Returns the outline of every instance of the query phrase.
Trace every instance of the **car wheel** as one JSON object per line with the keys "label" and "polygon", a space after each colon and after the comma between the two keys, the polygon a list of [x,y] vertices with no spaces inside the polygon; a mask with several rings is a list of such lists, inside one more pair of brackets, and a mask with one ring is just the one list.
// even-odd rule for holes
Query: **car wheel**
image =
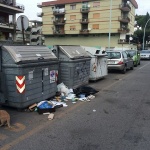
{"label": "car wheel", "polygon": [[134,63],[133,63],[132,67],[129,68],[132,70],[134,69]]}
{"label": "car wheel", "polygon": [[124,73],[125,75],[127,68],[125,65],[124,68],[122,71],[123,75]]}
{"label": "car wheel", "polygon": [[139,66],[140,64],[140,60],[138,64]]}
{"label": "car wheel", "polygon": [[137,67],[137,61],[136,64],[133,66]]}

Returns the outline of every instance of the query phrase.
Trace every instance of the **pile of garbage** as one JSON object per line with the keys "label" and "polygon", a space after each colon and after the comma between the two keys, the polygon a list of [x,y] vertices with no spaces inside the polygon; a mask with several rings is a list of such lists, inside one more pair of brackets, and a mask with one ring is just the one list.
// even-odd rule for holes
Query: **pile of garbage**
{"label": "pile of garbage", "polygon": [[54,114],[51,112],[55,112],[57,108],[65,107],[69,106],[65,103],[68,101],[70,101],[74,104],[78,101],[90,102],[90,101],[96,97],[93,95],[100,91],[98,91],[93,88],[89,86],[82,86],[78,88],[74,89],[70,89],[63,83],[57,85],[57,91],[54,97],[49,100],[42,101],[36,104],[36,103],[30,106],[29,109],[31,111],[36,111],[40,114],[46,114],[48,115],[48,119],[51,120],[54,118]]}

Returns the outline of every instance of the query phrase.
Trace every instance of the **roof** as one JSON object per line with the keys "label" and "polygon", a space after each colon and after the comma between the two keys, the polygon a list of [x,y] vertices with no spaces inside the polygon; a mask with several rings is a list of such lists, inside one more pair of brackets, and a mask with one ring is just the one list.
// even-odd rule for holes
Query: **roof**
{"label": "roof", "polygon": [[[56,5],[65,4],[78,3],[80,3],[89,1],[91,0],[53,0],[55,1],[42,2],[42,6]],[[138,4],[137,4],[136,0],[130,0],[131,4],[132,3],[135,8],[138,8]]]}
{"label": "roof", "polygon": [[137,4],[136,0],[130,0],[130,1],[136,9],[138,8],[138,4]]}
{"label": "roof", "polygon": [[122,52],[127,50],[107,50],[109,51],[105,51],[108,52]]}
{"label": "roof", "polygon": [[42,6],[56,5],[65,4],[78,3],[86,2],[90,0],[56,0],[58,1],[54,1],[42,2]]}

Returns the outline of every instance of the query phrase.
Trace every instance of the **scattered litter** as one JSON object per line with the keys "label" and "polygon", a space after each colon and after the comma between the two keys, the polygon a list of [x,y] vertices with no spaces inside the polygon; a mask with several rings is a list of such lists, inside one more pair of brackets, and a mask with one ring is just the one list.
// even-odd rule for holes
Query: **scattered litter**
{"label": "scattered litter", "polygon": [[63,105],[63,107],[66,107],[67,106],[66,103],[62,102],[52,101],[50,102],[55,106],[59,105]]}
{"label": "scattered litter", "polygon": [[89,95],[88,98],[90,99],[94,99],[96,97],[93,95]]}
{"label": "scattered litter", "polygon": [[50,120],[53,120],[54,116],[53,112],[52,114],[51,112],[48,116],[49,121]]}
{"label": "scattered litter", "polygon": [[45,113],[42,114],[44,115],[49,115],[51,113],[49,112]]}
{"label": "scattered litter", "polygon": [[30,111],[34,111],[37,106],[36,102],[35,104],[34,104],[28,107],[30,108],[28,108]]}
{"label": "scattered litter", "polygon": [[[93,94],[97,93],[98,91],[88,86],[83,86],[76,89],[69,89],[62,83],[57,86],[58,90],[55,95],[51,100],[47,100],[41,101],[38,103],[37,104],[35,103],[28,107],[26,110],[31,112],[36,111],[40,114],[47,115],[48,115],[48,120],[52,120],[54,118],[54,114],[51,112],[55,112],[56,110],[57,109],[61,107],[67,107],[69,106],[65,103],[69,101],[73,103],[71,104],[75,104],[79,101],[85,102],[89,102],[96,97]],[[93,111],[94,112],[96,112],[95,108]],[[107,112],[104,110],[105,113],[109,113]]]}

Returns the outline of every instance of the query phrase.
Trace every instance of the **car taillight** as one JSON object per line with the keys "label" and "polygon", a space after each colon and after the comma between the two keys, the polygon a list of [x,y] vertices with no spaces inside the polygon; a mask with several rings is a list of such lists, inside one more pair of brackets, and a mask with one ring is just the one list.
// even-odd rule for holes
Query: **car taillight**
{"label": "car taillight", "polygon": [[121,61],[119,61],[118,64],[125,64]]}

